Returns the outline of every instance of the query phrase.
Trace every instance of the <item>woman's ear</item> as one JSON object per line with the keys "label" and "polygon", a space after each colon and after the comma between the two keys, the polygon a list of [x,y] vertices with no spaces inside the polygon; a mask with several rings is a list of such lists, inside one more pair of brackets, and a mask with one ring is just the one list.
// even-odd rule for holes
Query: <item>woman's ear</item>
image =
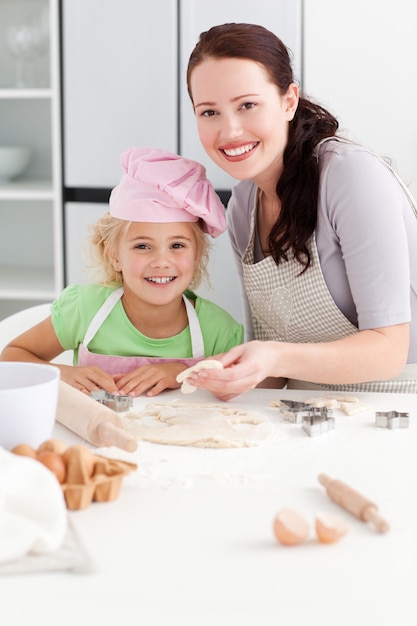
{"label": "woman's ear", "polygon": [[297,109],[299,100],[299,88],[295,83],[291,83],[286,93],[283,97],[284,107],[288,122],[293,119]]}

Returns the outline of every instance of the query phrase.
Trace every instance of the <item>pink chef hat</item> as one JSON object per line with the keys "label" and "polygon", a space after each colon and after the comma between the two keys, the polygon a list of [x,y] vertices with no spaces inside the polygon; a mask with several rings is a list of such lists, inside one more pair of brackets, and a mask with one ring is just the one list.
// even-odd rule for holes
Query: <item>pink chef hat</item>
{"label": "pink chef hat", "polygon": [[204,223],[204,231],[217,238],[226,229],[225,210],[223,204],[206,176],[204,167],[200,164],[162,149],[154,148],[131,148],[122,154],[120,160],[123,172],[120,182],[112,191],[109,200],[110,214],[120,219],[138,222],[194,222],[201,218]]}

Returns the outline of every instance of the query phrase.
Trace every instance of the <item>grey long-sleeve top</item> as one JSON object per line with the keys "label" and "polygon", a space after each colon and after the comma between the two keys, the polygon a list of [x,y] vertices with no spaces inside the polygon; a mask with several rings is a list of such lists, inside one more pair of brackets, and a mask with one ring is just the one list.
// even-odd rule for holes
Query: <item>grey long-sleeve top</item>
{"label": "grey long-sleeve top", "polygon": [[[330,293],[342,313],[361,330],[388,326],[410,322],[410,347],[407,363],[417,363],[417,220],[408,197],[393,172],[379,157],[360,145],[329,140],[320,147],[320,180],[316,234],[316,241],[322,272]],[[227,211],[228,230],[241,282],[244,307],[245,336],[247,340],[254,338],[249,305],[243,289],[241,260],[249,241],[250,219],[256,196],[256,186],[250,181],[243,181],[234,187]],[[256,236],[255,251],[255,263],[264,257]]]}

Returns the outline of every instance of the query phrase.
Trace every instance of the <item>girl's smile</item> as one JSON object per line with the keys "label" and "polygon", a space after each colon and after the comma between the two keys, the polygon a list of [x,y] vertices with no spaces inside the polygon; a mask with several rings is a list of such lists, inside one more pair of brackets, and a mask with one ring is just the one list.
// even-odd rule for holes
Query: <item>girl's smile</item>
{"label": "girl's smile", "polygon": [[159,285],[162,284],[166,284],[172,282],[177,277],[149,277],[145,279],[148,281]]}

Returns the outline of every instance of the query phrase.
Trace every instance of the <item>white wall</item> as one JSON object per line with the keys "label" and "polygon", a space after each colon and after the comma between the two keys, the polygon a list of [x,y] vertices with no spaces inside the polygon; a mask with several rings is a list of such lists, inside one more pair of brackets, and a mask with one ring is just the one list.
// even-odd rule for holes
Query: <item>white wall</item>
{"label": "white wall", "polygon": [[304,91],[332,111],[339,120],[342,129],[346,129],[349,137],[367,145],[381,155],[390,157],[394,166],[417,198],[417,4],[416,0],[396,0],[392,2],[377,0],[304,0],[305,17],[304,34]]}

